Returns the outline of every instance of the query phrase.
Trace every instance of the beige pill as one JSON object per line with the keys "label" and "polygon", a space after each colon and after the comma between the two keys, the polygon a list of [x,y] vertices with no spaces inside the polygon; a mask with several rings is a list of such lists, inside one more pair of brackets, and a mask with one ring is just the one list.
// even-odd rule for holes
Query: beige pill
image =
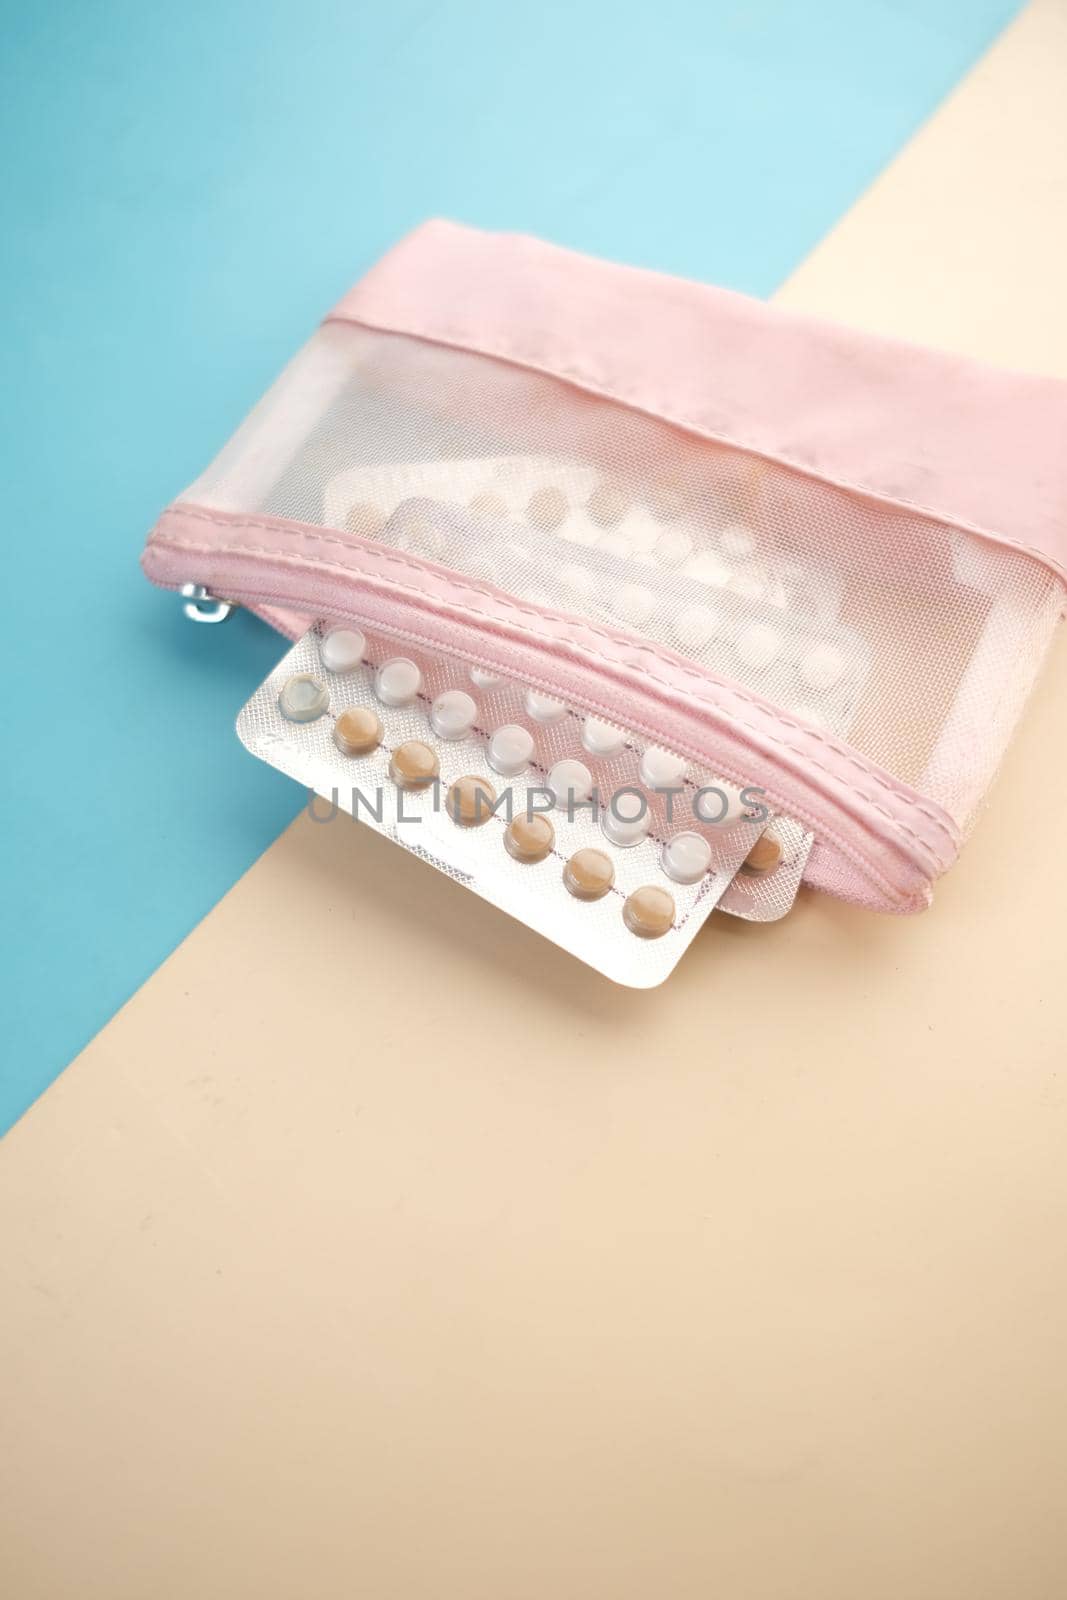
{"label": "beige pill", "polygon": [[748,875],[755,876],[764,875],[772,871],[778,866],[782,856],[782,847],[778,839],[771,832],[764,832],[756,842],[743,863],[740,870]]}
{"label": "beige pill", "polygon": [[489,820],[496,797],[495,788],[485,779],[475,775],[466,775],[454,781],[447,792],[446,808],[450,817],[459,825],[465,827],[481,826]]}
{"label": "beige pill", "polygon": [[500,496],[490,491],[485,491],[472,498],[469,503],[469,509],[478,516],[488,519],[497,519],[506,517],[508,513],[507,506]]}
{"label": "beige pill", "polygon": [[629,502],[621,491],[609,484],[600,484],[592,493],[586,503],[586,507],[589,517],[601,527],[611,527],[621,521],[629,508]]}
{"label": "beige pill", "polygon": [[526,514],[529,521],[546,532],[551,532],[560,526],[565,519],[569,508],[567,497],[558,487],[544,487],[534,492],[527,505]]}
{"label": "beige pill", "polygon": [[403,743],[394,750],[389,763],[389,773],[393,782],[402,789],[419,789],[427,787],[439,774],[439,763],[436,755],[430,746],[420,741],[413,740]]}
{"label": "beige pill", "polygon": [[386,514],[377,506],[369,502],[357,502],[349,507],[346,517],[346,528],[358,536],[373,539],[379,535],[387,520]]}
{"label": "beige pill", "polygon": [[530,816],[515,816],[504,831],[504,842],[506,850],[516,861],[531,864],[542,860],[552,851],[556,835],[551,821],[541,813]]}
{"label": "beige pill", "polygon": [[649,939],[661,937],[669,931],[674,924],[675,903],[671,894],[660,886],[650,885],[638,889],[629,895],[623,906],[623,917],[626,927],[637,936]]}
{"label": "beige pill", "polygon": [[444,553],[446,546],[446,535],[421,508],[415,512],[410,510],[411,502],[404,502],[400,510],[403,514],[396,537],[397,549],[435,560]]}
{"label": "beige pill", "polygon": [[382,723],[371,707],[355,706],[341,713],[336,720],[334,728],[334,743],[343,754],[353,757],[365,755],[379,746],[383,736]]}
{"label": "beige pill", "polygon": [[615,876],[613,864],[606,854],[594,848],[583,848],[574,853],[565,864],[563,874],[564,885],[571,894],[581,900],[591,901],[599,899],[611,890]]}

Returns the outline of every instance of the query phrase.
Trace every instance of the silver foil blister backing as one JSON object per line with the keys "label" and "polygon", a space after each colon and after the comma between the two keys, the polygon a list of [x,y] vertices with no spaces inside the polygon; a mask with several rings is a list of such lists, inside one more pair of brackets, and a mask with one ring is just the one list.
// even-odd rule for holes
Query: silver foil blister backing
{"label": "silver foil blister backing", "polygon": [[[715,774],[692,770],[681,793],[670,799],[643,789],[637,773],[643,744],[629,737],[621,754],[604,760],[590,755],[581,744],[582,714],[571,710],[557,722],[540,726],[525,713],[523,685],[508,681],[486,691],[475,687],[463,663],[369,634],[363,666],[344,675],[325,672],[318,653],[322,629],[313,628],[289,651],[240,712],[236,728],[247,749],[324,798],[318,815],[348,814],[422,858],[616,982],[640,989],[663,983],[726,890],[767,821],[744,818],[730,828],[703,823],[692,813],[691,798],[699,788],[717,785]],[[523,811],[529,787],[541,789],[551,764],[570,756],[590,768],[602,804],[624,788],[639,787],[647,795],[651,825],[646,839],[625,849],[610,843],[589,808],[552,810],[556,846],[546,860],[533,865],[517,862],[505,850],[502,837],[507,818],[503,810],[478,828],[459,828],[444,807],[448,785],[464,774],[485,778],[499,796],[510,790],[513,811]],[[630,892],[652,883],[670,891],[677,911],[671,929],[659,939],[641,939],[624,926],[622,907]],[[699,831],[712,845],[712,870],[695,886],[675,884],[661,870],[662,845],[670,833]],[[615,865],[615,884],[603,899],[585,903],[568,894],[562,879],[564,862],[574,852],[588,846],[605,852]],[[485,756],[490,732],[512,722],[531,728],[537,739],[535,762],[524,777],[507,780],[494,771]],[[440,783],[427,791],[398,790],[389,776],[389,756],[397,746],[413,738],[431,745],[440,761]],[[383,722],[384,743],[370,755],[352,758],[340,754],[332,738],[335,717],[352,706],[373,706]],[[277,696],[290,676],[304,672],[315,675],[329,688],[329,712],[312,722],[293,723],[281,715]],[[472,694],[479,712],[471,736],[455,741],[440,739],[431,729],[427,712],[436,696],[457,687]],[[382,706],[375,695],[374,674],[384,660],[400,655],[415,661],[422,674],[421,693],[412,705],[401,707]]]}

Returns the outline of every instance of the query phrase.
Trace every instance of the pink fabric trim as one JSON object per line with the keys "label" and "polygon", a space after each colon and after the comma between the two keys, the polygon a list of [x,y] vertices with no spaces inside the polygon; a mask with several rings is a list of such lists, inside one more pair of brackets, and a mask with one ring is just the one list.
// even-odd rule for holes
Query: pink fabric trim
{"label": "pink fabric trim", "polygon": [[998,370],[965,359],[812,319],[730,292],[592,259],[522,235],[487,234],[445,221],[432,221],[402,240],[342,300],[330,317],[452,345],[547,373],[701,435],[755,453],[827,482],[960,527],[1037,557],[1067,583],[1067,383]]}
{"label": "pink fabric trim", "polygon": [[[624,633],[516,600],[491,586],[366,540],[283,519],[239,515],[181,503],[165,512],[144,551],[144,570],[157,582],[174,585],[194,573],[221,593],[251,600],[259,610],[286,604],[292,595],[323,616],[354,610],[366,620],[515,673],[551,691],[673,744],[698,762],[731,745],[744,751],[735,770],[721,775],[788,794],[790,813],[819,832],[878,894],[856,894],[893,909],[915,909],[928,900],[930,882],[951,864],[959,847],[958,829],[942,811],[832,737],[788,717],[741,687],[696,669],[683,658]],[[590,665],[600,674],[591,684]]]}

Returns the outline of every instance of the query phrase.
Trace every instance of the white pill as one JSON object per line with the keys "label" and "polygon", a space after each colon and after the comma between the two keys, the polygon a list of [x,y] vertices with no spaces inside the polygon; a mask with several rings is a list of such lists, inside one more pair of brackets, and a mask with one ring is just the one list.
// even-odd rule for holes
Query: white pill
{"label": "white pill", "polygon": [[336,627],[328,630],[320,642],[319,650],[321,663],[329,671],[336,674],[345,674],[356,670],[362,662],[366,647],[365,636],[360,630],[343,627]]}
{"label": "white pill", "polygon": [[505,681],[504,677],[489,670],[473,666],[469,670],[469,676],[473,684],[484,691],[497,690]]}
{"label": "white pill", "polygon": [[761,599],[766,591],[766,580],[756,572],[742,572],[733,574],[726,586],[730,591],[749,599]]}
{"label": "white pill", "polygon": [[467,737],[470,733],[477,715],[476,703],[466,691],[454,689],[445,691],[434,700],[430,710],[430,720],[432,728],[442,739],[455,740]]}
{"label": "white pill", "polygon": [[627,532],[633,552],[637,554],[644,554],[650,552],[656,546],[659,535],[657,527],[649,521],[644,519],[640,520],[631,519]]}
{"label": "white pill", "polygon": [[679,530],[666,530],[660,536],[655,546],[655,552],[660,561],[669,566],[678,566],[693,554],[693,542],[690,536]]}
{"label": "white pill", "polygon": [[498,575],[496,547],[482,549],[472,548],[465,553],[464,562],[464,570],[469,577],[482,578],[496,583]]}
{"label": "white pill", "polygon": [[756,623],[741,631],[736,643],[737,653],[745,664],[755,668],[766,668],[780,655],[783,640],[777,630],[765,624]]}
{"label": "white pill", "polygon": [[581,737],[583,746],[590,754],[602,758],[611,758],[621,753],[626,744],[626,736],[623,731],[600,719],[589,717],[584,722]]}
{"label": "white pill", "polygon": [[401,525],[396,537],[396,545],[400,550],[430,558],[440,557],[446,548],[446,540],[444,532],[432,522],[424,512],[411,514]]}
{"label": "white pill", "polygon": [[559,529],[557,536],[580,546],[591,546],[597,543],[599,535],[595,527],[591,526],[586,522],[572,518]]}
{"label": "white pill", "polygon": [[664,872],[675,881],[682,884],[694,884],[704,877],[711,863],[712,853],[710,844],[703,836],[694,832],[685,832],[676,835],[665,844],[662,853],[662,863]]}
{"label": "white pill", "polygon": [[301,723],[315,720],[323,714],[329,705],[329,694],[324,685],[310,674],[302,673],[290,677],[283,686],[278,697],[279,710],[288,720]]}
{"label": "white pill", "polygon": [[519,725],[507,724],[496,728],[490,738],[486,753],[488,762],[499,774],[509,777],[518,776],[527,768],[534,754],[535,740],[529,730]]}
{"label": "white pill", "polygon": [[721,545],[726,554],[733,559],[747,559],[755,550],[755,540],[749,529],[742,524],[734,524],[724,529],[721,535]]}
{"label": "white pill", "polygon": [[546,725],[559,721],[566,715],[566,706],[557,700],[541,692],[530,689],[525,694],[524,703],[527,714],[539,723]]}
{"label": "white pill", "polygon": [[790,707],[791,714],[801,720],[809,723],[818,728],[824,728],[828,725],[825,718],[815,709],[809,705],[803,704],[797,704]]}
{"label": "white pill", "polygon": [[800,661],[800,672],[803,679],[808,685],[816,689],[823,690],[830,688],[839,681],[845,669],[845,659],[836,647],[822,642],[808,651]]}
{"label": "white pill", "polygon": [[379,699],[385,704],[396,707],[408,705],[415,700],[421,687],[421,673],[415,663],[406,658],[392,658],[379,667],[375,679],[375,691]]}
{"label": "white pill", "polygon": [[576,805],[589,801],[593,786],[592,776],[588,768],[580,761],[573,759],[563,759],[552,766],[547,775],[546,785],[559,805],[566,806],[569,802]]}
{"label": "white pill", "polygon": [[560,583],[571,592],[586,598],[590,597],[595,593],[597,586],[596,576],[587,568],[576,563],[568,563],[561,568],[558,575]]}
{"label": "white pill", "polygon": [[728,828],[734,825],[747,815],[752,807],[742,801],[739,790],[725,784],[708,785],[700,788],[693,796],[693,810],[698,820],[710,825]]}
{"label": "white pill", "polygon": [[650,820],[646,798],[637,791],[626,789],[610,797],[610,801],[601,811],[601,830],[612,843],[624,848],[634,846],[642,842],[649,832]]}
{"label": "white pill", "polygon": [[631,542],[627,536],[621,533],[615,532],[601,536],[597,541],[597,549],[622,558],[629,556],[631,552]]}
{"label": "white pill", "polygon": [[649,789],[676,789],[684,783],[688,769],[688,762],[682,757],[661,747],[649,746],[642,755],[639,766],[639,775],[642,783]]}
{"label": "white pill", "polygon": [[708,551],[693,554],[685,563],[683,570],[684,575],[698,582],[711,586],[721,587],[730,577],[731,569],[716,553]]}
{"label": "white pill", "polygon": [[698,605],[684,609],[674,621],[674,635],[683,648],[694,651],[700,650],[712,640],[719,630],[721,620],[719,614],[711,608]]}
{"label": "white pill", "polygon": [[626,621],[639,625],[647,621],[656,607],[656,598],[653,592],[637,584],[623,584],[616,593],[612,602],[612,608],[617,615]]}

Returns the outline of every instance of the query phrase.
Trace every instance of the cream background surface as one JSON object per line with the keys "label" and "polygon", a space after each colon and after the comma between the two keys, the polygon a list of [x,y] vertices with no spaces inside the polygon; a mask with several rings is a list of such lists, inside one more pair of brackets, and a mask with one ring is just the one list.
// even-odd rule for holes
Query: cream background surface
{"label": "cream background surface", "polygon": [[[971,844],[926,917],[889,921],[806,895],[786,922],[762,929],[714,918],[667,987],[647,995],[616,990],[369,833],[296,822],[26,1116],[2,1147],[0,1584],[15,1600],[326,1597],[384,1600],[706,1600],[1051,1600],[1063,1592],[1067,1342],[1064,957],[1067,647],[1062,639]],[[1067,8],[1044,0],[1029,9],[782,291],[787,303],[1067,378]]]}

